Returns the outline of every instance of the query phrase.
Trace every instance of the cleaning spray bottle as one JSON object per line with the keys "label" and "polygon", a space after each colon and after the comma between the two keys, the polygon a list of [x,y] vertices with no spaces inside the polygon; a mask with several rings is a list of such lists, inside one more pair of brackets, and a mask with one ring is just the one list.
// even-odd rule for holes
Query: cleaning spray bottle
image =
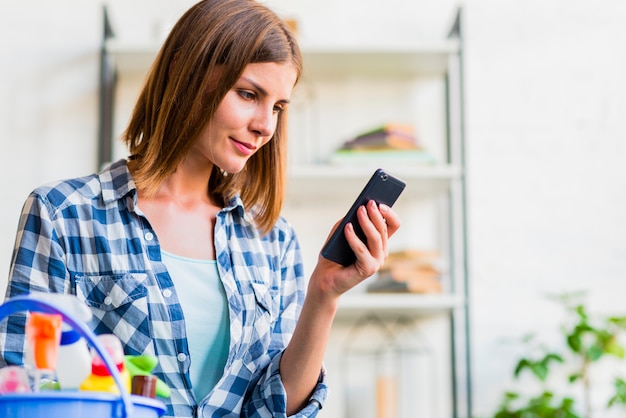
{"label": "cleaning spray bottle", "polygon": [[61,315],[32,312],[28,318],[25,329],[28,345],[26,356],[26,365],[33,371],[34,385],[34,390],[37,391],[43,386],[47,387],[48,383],[53,383],[55,371],[57,367],[58,351],[60,343],[62,319]]}
{"label": "cleaning spray bottle", "polygon": [[[64,390],[77,390],[81,384],[91,373],[92,358],[86,340],[82,337],[80,333],[72,328],[64,322],[62,325],[62,331],[57,360],[56,375],[60,388]],[[67,294],[50,293],[39,296],[43,299],[64,307],[76,322],[88,323],[92,317],[92,313],[88,306],[73,295]]]}
{"label": "cleaning spray bottle", "polygon": [[[88,391],[106,392],[119,394],[119,389],[102,358],[97,353],[93,352],[92,359],[91,374],[79,385],[79,390]],[[124,354],[121,342],[118,337],[112,334],[102,334],[97,337],[104,346],[112,359],[122,378],[124,389],[127,393],[131,393],[131,382],[130,375],[125,366],[124,359]]]}

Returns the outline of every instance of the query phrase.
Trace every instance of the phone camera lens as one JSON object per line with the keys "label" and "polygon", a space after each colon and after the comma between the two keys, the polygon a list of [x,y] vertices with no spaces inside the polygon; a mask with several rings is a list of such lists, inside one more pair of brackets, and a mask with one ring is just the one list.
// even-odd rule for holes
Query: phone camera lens
{"label": "phone camera lens", "polygon": [[386,174],[382,174],[381,177],[382,180],[385,181],[388,179],[388,175]]}

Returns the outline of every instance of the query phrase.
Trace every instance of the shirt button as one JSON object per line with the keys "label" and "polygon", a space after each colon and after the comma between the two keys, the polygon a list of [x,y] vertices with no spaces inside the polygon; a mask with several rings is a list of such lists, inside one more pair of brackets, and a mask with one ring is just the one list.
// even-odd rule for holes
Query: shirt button
{"label": "shirt button", "polygon": [[111,305],[112,303],[112,298],[110,296],[106,296],[108,297],[105,297],[104,301],[103,301],[105,305]]}
{"label": "shirt button", "polygon": [[177,358],[179,362],[183,362],[185,361],[187,357],[186,354],[182,353],[179,353],[177,356]]}
{"label": "shirt button", "polygon": [[163,296],[167,298],[168,298],[172,295],[172,291],[169,289],[165,289],[163,292]]}
{"label": "shirt button", "polygon": [[147,242],[148,241],[152,241],[154,238],[154,234],[151,232],[147,232],[144,236]]}

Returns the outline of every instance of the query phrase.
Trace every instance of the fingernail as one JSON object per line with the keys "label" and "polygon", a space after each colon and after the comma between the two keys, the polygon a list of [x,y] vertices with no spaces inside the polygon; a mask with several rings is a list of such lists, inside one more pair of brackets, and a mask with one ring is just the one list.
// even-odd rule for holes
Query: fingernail
{"label": "fingernail", "polygon": [[382,204],[382,202],[379,206],[380,211],[383,212],[388,212],[390,208],[386,204]]}

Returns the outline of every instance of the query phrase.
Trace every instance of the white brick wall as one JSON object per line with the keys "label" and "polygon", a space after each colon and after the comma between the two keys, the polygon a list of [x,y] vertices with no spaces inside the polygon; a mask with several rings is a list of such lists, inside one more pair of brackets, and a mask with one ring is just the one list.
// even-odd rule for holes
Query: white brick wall
{"label": "white brick wall", "polygon": [[614,1],[582,1],[467,1],[467,43],[466,56],[467,124],[473,329],[475,412],[486,414],[499,399],[501,389],[509,387],[516,358],[522,354],[519,345],[501,342],[506,338],[515,339],[530,331],[538,331],[551,343],[563,343],[558,337],[561,309],[542,298],[547,293],[581,290],[590,290],[590,309],[626,314],[623,296],[626,286],[626,117],[626,3]]}

